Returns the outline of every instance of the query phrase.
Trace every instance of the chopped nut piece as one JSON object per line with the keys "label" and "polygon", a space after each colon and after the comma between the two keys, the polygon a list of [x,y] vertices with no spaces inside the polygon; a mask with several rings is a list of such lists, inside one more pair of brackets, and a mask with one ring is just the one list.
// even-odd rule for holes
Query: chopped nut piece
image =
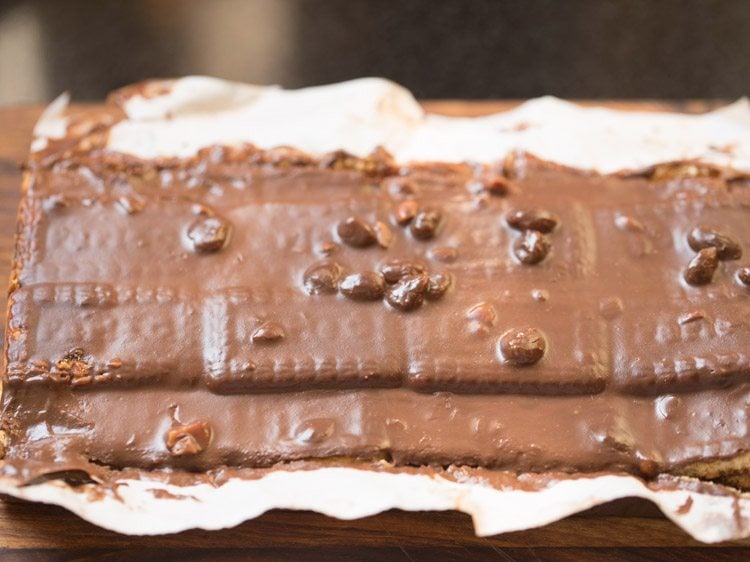
{"label": "chopped nut piece", "polygon": [[388,225],[381,221],[376,221],[374,228],[375,235],[379,246],[386,249],[391,245],[393,238],[393,233]]}
{"label": "chopped nut piece", "polygon": [[251,341],[255,343],[268,343],[277,341],[285,337],[285,332],[282,326],[275,322],[265,322],[251,333]]}
{"label": "chopped nut piece", "polygon": [[209,423],[205,421],[199,421],[173,428],[168,431],[165,439],[167,447],[172,454],[176,456],[183,456],[199,454],[209,446],[213,438],[213,431]]}

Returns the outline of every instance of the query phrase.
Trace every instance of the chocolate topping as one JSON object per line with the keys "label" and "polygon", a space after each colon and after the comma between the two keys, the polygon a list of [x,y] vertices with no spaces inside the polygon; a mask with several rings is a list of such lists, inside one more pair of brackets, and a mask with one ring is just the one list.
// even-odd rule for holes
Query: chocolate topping
{"label": "chocolate topping", "polygon": [[[564,169],[517,153],[504,164],[514,182],[503,198],[486,195],[481,209],[474,209],[467,182],[493,174],[464,165],[431,164],[403,166],[397,179],[388,158],[333,154],[323,162],[293,150],[261,151],[253,147],[215,147],[193,158],[146,162],[102,151],[72,149],[66,138],[31,156],[27,193],[22,204],[7,328],[4,406],[7,458],[49,471],[86,459],[111,466],[203,470],[223,465],[257,466],[308,458],[390,458],[396,464],[473,464],[519,471],[623,470],[646,475],[677,469],[698,459],[729,458],[749,449],[747,404],[750,393],[750,296],[746,268],[725,264],[727,275],[718,274],[719,238],[695,254],[684,241],[697,224],[720,225],[740,248],[750,243],[750,187],[739,181],[729,185],[720,177],[603,176]],[[119,204],[123,174],[137,189],[139,203],[131,214]],[[501,227],[510,210],[544,209],[544,213],[515,215],[518,227]],[[682,275],[709,282],[699,290],[684,286]],[[383,228],[378,218],[392,217],[407,229]],[[342,247],[330,241],[334,227]]]}

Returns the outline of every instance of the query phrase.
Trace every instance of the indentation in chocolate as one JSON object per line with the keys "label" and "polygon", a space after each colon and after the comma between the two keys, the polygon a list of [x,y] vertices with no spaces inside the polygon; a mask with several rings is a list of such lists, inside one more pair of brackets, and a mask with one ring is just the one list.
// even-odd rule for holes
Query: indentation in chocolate
{"label": "indentation in chocolate", "polygon": [[706,315],[705,311],[701,310],[694,310],[680,315],[677,320],[678,324],[683,325],[705,319]]}
{"label": "indentation in chocolate", "polygon": [[363,248],[373,245],[377,240],[376,235],[372,227],[359,217],[349,217],[337,224],[336,231],[341,240],[348,245],[357,248]]}
{"label": "indentation in chocolate", "polygon": [[401,226],[406,226],[417,214],[419,207],[417,201],[410,199],[401,202],[396,205],[393,215],[396,223]]}
{"label": "indentation in chocolate", "polygon": [[687,238],[689,246],[696,252],[709,248],[716,248],[718,260],[736,260],[742,258],[742,249],[739,243],[729,235],[711,227],[705,225],[701,225],[692,229],[688,234]]}
{"label": "indentation in chocolate", "polygon": [[543,233],[535,230],[526,230],[520,237],[516,239],[513,245],[513,252],[518,261],[525,265],[535,265],[545,259],[551,248],[549,241]]}
{"label": "indentation in chocolate", "polygon": [[452,278],[450,274],[446,273],[434,273],[429,275],[428,284],[425,295],[428,300],[436,300],[442,298],[452,284]]}
{"label": "indentation in chocolate", "polygon": [[390,228],[387,224],[381,221],[376,221],[373,231],[374,230],[377,242],[380,247],[386,249],[390,246],[393,240],[393,233]]}
{"label": "indentation in chocolate", "polygon": [[559,219],[553,214],[547,211],[540,209],[515,209],[506,214],[506,222],[512,228],[520,231],[533,230],[544,234],[552,232],[556,228],[559,223]]}
{"label": "indentation in chocolate", "polygon": [[385,294],[385,281],[382,275],[373,271],[367,271],[360,273],[356,273],[349,275],[342,280],[339,286],[340,292],[349,299],[360,301],[366,301],[379,300]]}
{"label": "indentation in chocolate", "polygon": [[319,247],[318,252],[325,256],[331,256],[339,250],[339,245],[334,242],[326,242]]}
{"label": "indentation in chocolate", "polygon": [[398,259],[390,260],[380,266],[380,272],[387,283],[391,284],[395,283],[405,276],[421,274],[425,272],[425,268],[423,264],[413,261]]}
{"label": "indentation in chocolate", "polygon": [[607,297],[600,300],[599,307],[599,311],[602,317],[607,320],[611,320],[619,316],[624,311],[624,302],[618,297]]}
{"label": "indentation in chocolate", "polygon": [[123,212],[129,215],[133,215],[143,210],[146,202],[140,196],[132,195],[125,195],[118,198],[116,202],[117,207]]}
{"label": "indentation in chocolate", "polygon": [[509,182],[505,177],[493,174],[494,175],[488,175],[478,179],[474,179],[469,181],[466,186],[469,192],[473,194],[479,194],[484,193],[495,196],[506,196],[509,190]]}
{"label": "indentation in chocolate", "polygon": [[750,286],[750,266],[746,266],[741,268],[737,270],[736,276],[739,282],[746,286]]}
{"label": "indentation in chocolate", "polygon": [[425,295],[429,282],[427,275],[423,274],[417,274],[415,275],[407,275],[398,280],[393,286],[389,287],[386,293],[386,299],[389,304],[395,308],[402,311],[412,311],[419,307],[423,304]]}
{"label": "indentation in chocolate", "polygon": [[430,259],[444,263],[451,263],[455,262],[458,257],[458,251],[455,247],[447,246],[439,246],[441,247],[436,247],[429,250],[428,255]]}
{"label": "indentation in chocolate", "polygon": [[544,356],[546,349],[546,342],[542,333],[535,328],[529,327],[524,328],[515,328],[507,331],[498,339],[498,350],[504,362],[517,366],[527,366],[536,363]]}
{"label": "indentation in chocolate", "polygon": [[433,238],[436,234],[442,219],[442,214],[439,210],[433,209],[426,209],[419,211],[410,224],[410,230],[413,236],[420,240],[427,240]]}
{"label": "indentation in chocolate", "polygon": [[194,251],[203,253],[214,252],[222,249],[228,242],[230,231],[230,226],[228,222],[220,217],[211,216],[197,219],[188,229],[187,236],[192,243]]}
{"label": "indentation in chocolate", "polygon": [[68,207],[69,203],[68,199],[62,194],[53,194],[43,199],[42,204],[42,209],[47,213],[61,210]]}
{"label": "indentation in chocolate", "polygon": [[657,415],[662,419],[667,420],[674,417],[677,413],[682,402],[678,396],[670,395],[665,395],[656,399],[655,403]]}
{"label": "indentation in chocolate", "polygon": [[186,425],[175,427],[169,430],[165,438],[166,445],[171,454],[177,456],[186,456],[197,455],[206,449],[210,444],[213,438],[213,431],[210,424],[206,421],[197,421]]}
{"label": "indentation in chocolate", "polygon": [[406,198],[414,195],[419,191],[413,181],[406,177],[399,176],[401,177],[389,178],[384,182],[387,193],[397,199]]}
{"label": "indentation in chocolate", "polygon": [[106,367],[109,369],[114,369],[112,370],[118,369],[122,366],[123,362],[122,361],[119,357],[113,357],[106,363]]}
{"label": "indentation in chocolate", "polygon": [[625,215],[617,215],[614,220],[615,226],[619,229],[626,232],[642,232],[645,230],[643,224],[639,221],[632,217]]}
{"label": "indentation in chocolate", "polygon": [[684,274],[685,281],[691,285],[698,286],[709,284],[712,280],[719,263],[718,256],[718,250],[714,247],[709,247],[700,250],[696,256],[691,260]]}
{"label": "indentation in chocolate", "polygon": [[322,443],[333,435],[335,428],[335,420],[328,418],[319,418],[315,419],[310,419],[303,422],[295,429],[295,439],[299,442],[303,443],[316,444]]}
{"label": "indentation in chocolate", "polygon": [[342,273],[342,267],[337,263],[330,260],[326,260],[316,263],[309,267],[305,272],[303,278],[303,285],[308,294],[314,295],[323,294],[331,294],[336,292],[338,287],[338,283]]}
{"label": "indentation in chocolate", "polygon": [[545,302],[549,300],[549,291],[542,289],[533,289],[531,292],[532,299],[538,302]]}
{"label": "indentation in chocolate", "polygon": [[251,341],[254,343],[267,343],[279,341],[285,337],[285,332],[282,326],[276,322],[269,321],[263,323],[252,332],[251,337]]}

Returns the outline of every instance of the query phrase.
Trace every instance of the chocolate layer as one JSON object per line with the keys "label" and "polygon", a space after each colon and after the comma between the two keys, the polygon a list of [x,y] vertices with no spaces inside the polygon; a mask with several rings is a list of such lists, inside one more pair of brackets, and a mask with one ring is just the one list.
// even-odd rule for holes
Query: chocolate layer
{"label": "chocolate layer", "polygon": [[[285,460],[337,456],[392,459],[398,464],[463,463],[523,470],[628,470],[649,474],[699,459],[730,457],[748,449],[746,408],[750,378],[750,288],[741,280],[750,247],[750,186],[717,170],[679,164],[631,175],[599,176],[520,157],[496,166],[429,164],[398,168],[382,153],[365,160],[338,153],[320,161],[291,150],[211,149],[188,161],[141,162],[89,148],[79,151],[61,143],[31,161],[21,219],[6,343],[5,422],[10,435],[9,458],[24,456],[59,461],[82,457],[117,466],[208,468],[219,465],[257,466]],[[713,253],[714,264],[699,264],[699,278],[689,273],[703,252]]]}

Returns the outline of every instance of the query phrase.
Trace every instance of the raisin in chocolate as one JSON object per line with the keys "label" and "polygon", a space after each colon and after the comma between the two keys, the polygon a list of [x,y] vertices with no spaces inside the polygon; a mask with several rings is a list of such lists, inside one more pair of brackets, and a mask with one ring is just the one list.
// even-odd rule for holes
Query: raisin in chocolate
{"label": "raisin in chocolate", "polygon": [[342,280],[339,286],[340,292],[349,299],[360,301],[369,301],[381,299],[385,292],[385,281],[382,275],[376,272],[369,271],[349,275]]}
{"label": "raisin in chocolate", "polygon": [[314,264],[305,271],[303,278],[303,283],[306,291],[311,295],[324,294],[331,294],[337,291],[338,284],[342,271],[340,266],[335,262],[326,260]]}
{"label": "raisin in chocolate", "polygon": [[507,331],[500,338],[498,344],[498,348],[504,361],[515,366],[527,366],[536,363],[544,356],[546,349],[546,342],[542,333],[538,329],[528,327],[527,328],[513,329]]}
{"label": "raisin in chocolate", "polygon": [[545,259],[551,248],[550,243],[543,233],[535,230],[526,230],[514,243],[513,248],[513,252],[516,257],[522,264],[529,265],[534,265]]}
{"label": "raisin in chocolate", "polygon": [[685,281],[691,285],[696,286],[709,284],[713,279],[714,274],[718,267],[719,262],[718,255],[718,250],[714,247],[708,247],[700,250],[698,254],[691,260],[684,274]]}
{"label": "raisin in chocolate", "polygon": [[400,279],[396,284],[389,288],[386,294],[386,299],[389,304],[395,308],[402,311],[410,311],[420,307],[424,301],[425,293],[428,287],[429,281],[427,276],[423,274],[408,275]]}
{"label": "raisin in chocolate", "polygon": [[506,222],[511,228],[522,231],[529,230],[534,230],[545,234],[553,231],[557,226],[559,222],[558,218],[551,213],[540,209],[517,209],[509,212],[506,216]]}
{"label": "raisin in chocolate", "polygon": [[415,238],[422,240],[427,240],[434,237],[440,224],[442,217],[442,215],[440,211],[432,209],[425,209],[427,210],[420,211],[414,218],[410,225],[410,231]]}
{"label": "raisin in chocolate", "polygon": [[429,276],[427,289],[425,293],[426,298],[430,300],[436,300],[442,297],[448,290],[452,283],[452,279],[450,274],[434,273]]}
{"label": "raisin in chocolate", "polygon": [[337,225],[337,234],[343,242],[352,247],[361,248],[367,247],[375,244],[377,238],[373,228],[361,219],[356,217],[349,217]]}
{"label": "raisin in chocolate", "polygon": [[401,202],[396,206],[393,215],[397,224],[401,226],[406,226],[416,215],[419,209],[417,201],[410,199]]}
{"label": "raisin in chocolate", "polygon": [[702,225],[692,229],[688,234],[687,238],[689,246],[696,252],[708,248],[715,248],[717,251],[717,256],[719,260],[736,260],[742,258],[742,249],[739,243],[734,239],[728,235],[708,226]]}
{"label": "raisin in chocolate", "polygon": [[398,282],[403,276],[421,274],[425,272],[425,267],[419,263],[410,261],[395,259],[384,263],[380,268],[380,272],[387,283],[392,284]]}
{"label": "raisin in chocolate", "polygon": [[222,249],[228,242],[230,231],[230,226],[227,221],[219,217],[203,217],[194,222],[188,229],[187,235],[191,242],[195,251],[203,253],[214,252]]}

